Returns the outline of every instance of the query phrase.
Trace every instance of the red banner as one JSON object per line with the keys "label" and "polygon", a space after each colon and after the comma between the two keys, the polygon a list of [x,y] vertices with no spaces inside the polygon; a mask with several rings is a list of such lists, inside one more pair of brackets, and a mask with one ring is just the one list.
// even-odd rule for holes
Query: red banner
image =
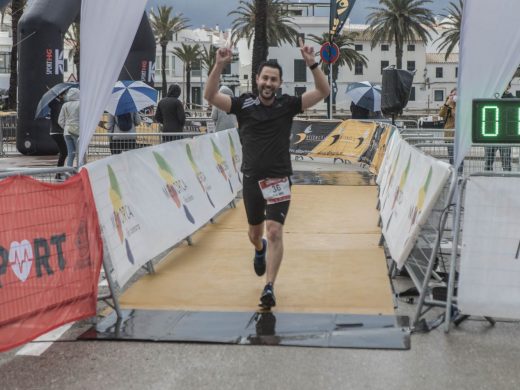
{"label": "red banner", "polygon": [[99,274],[103,255],[102,244],[96,210],[86,169],[60,185],[44,183],[25,176],[11,177],[0,182],[0,352],[27,342],[57,327],[69,322],[96,315],[97,289]]}

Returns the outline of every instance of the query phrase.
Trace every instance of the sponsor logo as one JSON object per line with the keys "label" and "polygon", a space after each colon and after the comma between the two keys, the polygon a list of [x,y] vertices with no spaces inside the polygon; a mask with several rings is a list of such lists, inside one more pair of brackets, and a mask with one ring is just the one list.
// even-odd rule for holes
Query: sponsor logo
{"label": "sponsor logo", "polygon": [[0,245],[0,276],[6,274],[9,268],[20,282],[26,282],[30,277],[32,269],[35,269],[36,277],[40,278],[46,275],[53,275],[58,268],[62,272],[65,268],[67,263],[64,256],[63,245],[66,240],[66,233],[51,235],[50,239],[42,238],[35,238],[31,243],[27,238],[20,241],[12,241],[9,245],[9,251],[5,247]]}
{"label": "sponsor logo", "polygon": [[45,52],[46,68],[46,75],[62,75],[64,72],[64,51],[59,49],[55,49],[47,48]]}

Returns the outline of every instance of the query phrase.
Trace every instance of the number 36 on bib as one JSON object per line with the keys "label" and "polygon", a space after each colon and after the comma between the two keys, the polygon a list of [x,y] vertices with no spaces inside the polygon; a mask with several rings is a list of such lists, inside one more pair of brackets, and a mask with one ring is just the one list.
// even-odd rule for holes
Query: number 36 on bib
{"label": "number 36 on bib", "polygon": [[285,177],[283,178],[269,178],[258,181],[260,187],[264,198],[267,202],[267,204],[273,204],[288,201],[291,199],[291,192],[289,178]]}

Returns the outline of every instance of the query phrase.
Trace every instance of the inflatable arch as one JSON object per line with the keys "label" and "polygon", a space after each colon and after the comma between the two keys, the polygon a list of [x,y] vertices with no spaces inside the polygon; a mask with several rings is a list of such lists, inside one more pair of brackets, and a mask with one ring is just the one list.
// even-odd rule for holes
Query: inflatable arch
{"label": "inflatable arch", "polygon": [[[35,119],[35,110],[42,95],[52,86],[63,81],[64,65],[63,39],[68,28],[75,21],[80,19],[81,0],[34,0],[21,18],[18,30],[19,35],[18,40],[19,44],[18,97],[17,146],[18,151],[27,155],[45,155],[56,154],[59,150],[49,134],[49,119]],[[156,47],[153,33],[145,13],[142,19],[135,38],[119,78],[120,80],[127,79],[140,80],[152,85],[154,80]]]}

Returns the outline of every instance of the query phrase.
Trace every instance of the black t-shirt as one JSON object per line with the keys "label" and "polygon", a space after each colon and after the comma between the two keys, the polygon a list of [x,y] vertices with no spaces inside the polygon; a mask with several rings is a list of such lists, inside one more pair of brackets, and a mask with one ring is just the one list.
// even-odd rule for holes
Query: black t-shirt
{"label": "black t-shirt", "polygon": [[282,177],[292,175],[292,169],[289,148],[293,117],[302,111],[302,102],[301,97],[291,96],[285,94],[275,99],[272,105],[268,106],[263,105],[255,95],[247,93],[237,97],[232,97],[231,113],[237,116],[239,127],[239,134],[242,145],[243,160],[242,165],[242,172],[248,176],[260,179],[270,177]]}

